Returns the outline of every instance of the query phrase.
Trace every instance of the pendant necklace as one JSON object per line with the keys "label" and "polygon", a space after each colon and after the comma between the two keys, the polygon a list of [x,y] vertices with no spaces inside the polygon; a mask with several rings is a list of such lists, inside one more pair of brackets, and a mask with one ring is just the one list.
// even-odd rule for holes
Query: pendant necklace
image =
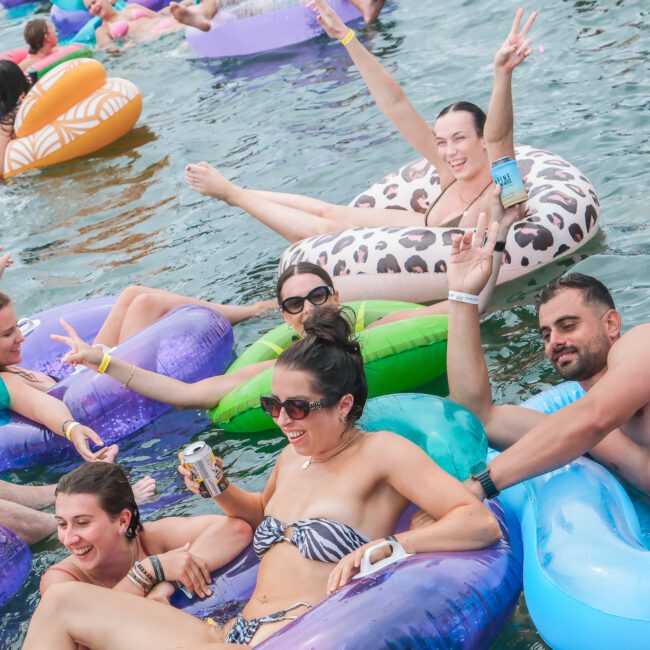
{"label": "pendant necklace", "polygon": [[304,462],[301,467],[301,470],[305,470],[309,468],[313,463],[323,463],[328,461],[333,458],[339,454],[358,440],[364,434],[360,434],[350,439],[346,442],[341,444],[339,448],[335,448],[331,454],[327,458],[315,459],[311,457]]}

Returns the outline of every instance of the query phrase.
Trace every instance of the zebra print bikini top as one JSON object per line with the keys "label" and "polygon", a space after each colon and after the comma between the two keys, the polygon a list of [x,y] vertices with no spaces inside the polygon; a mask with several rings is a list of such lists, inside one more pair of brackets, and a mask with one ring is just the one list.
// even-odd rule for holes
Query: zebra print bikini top
{"label": "zebra print bikini top", "polygon": [[[325,562],[336,563],[348,554],[371,540],[345,524],[322,518],[304,519],[291,524],[285,524],[272,516],[266,516],[256,529],[253,544],[255,552],[260,558],[277,543],[286,541],[296,546],[304,558]],[[288,527],[292,528],[291,537],[286,537],[284,533]]]}

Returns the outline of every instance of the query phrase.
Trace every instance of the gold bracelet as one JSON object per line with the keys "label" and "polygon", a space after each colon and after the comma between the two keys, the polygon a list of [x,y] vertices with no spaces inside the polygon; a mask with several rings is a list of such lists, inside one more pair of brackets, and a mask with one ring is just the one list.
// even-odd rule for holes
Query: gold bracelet
{"label": "gold bracelet", "polygon": [[350,29],[349,29],[348,33],[341,39],[340,38],[340,43],[345,46],[349,44],[353,39],[356,35],[354,30]]}
{"label": "gold bracelet", "polygon": [[136,370],[136,368],[135,364],[133,364],[131,372],[128,378],[124,384],[124,387],[127,388],[129,387],[129,384],[133,377]]}
{"label": "gold bracelet", "polygon": [[107,353],[105,352],[103,356],[102,360],[97,369],[97,373],[103,374],[105,373],[111,361],[111,356]]}

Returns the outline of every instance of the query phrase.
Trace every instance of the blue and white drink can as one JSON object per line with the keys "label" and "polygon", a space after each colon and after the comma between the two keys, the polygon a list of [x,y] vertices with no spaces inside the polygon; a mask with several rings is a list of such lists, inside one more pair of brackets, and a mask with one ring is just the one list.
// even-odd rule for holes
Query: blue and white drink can
{"label": "blue and white drink can", "polygon": [[528,198],[524,183],[515,160],[509,157],[504,157],[496,160],[492,163],[491,173],[494,183],[501,186],[501,190],[500,199],[503,207],[508,208],[512,206],[526,201]]}

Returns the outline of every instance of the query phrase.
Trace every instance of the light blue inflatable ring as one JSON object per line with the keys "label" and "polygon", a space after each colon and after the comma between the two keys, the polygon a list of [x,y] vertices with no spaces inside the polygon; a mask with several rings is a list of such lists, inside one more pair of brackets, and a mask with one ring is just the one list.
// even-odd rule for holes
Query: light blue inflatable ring
{"label": "light blue inflatable ring", "polygon": [[[499,498],[516,513],[521,523],[524,546],[524,593],[532,619],[544,640],[553,648],[567,650],[624,648],[628,650],[650,648],[650,499],[637,493],[630,496],[616,478],[604,468],[587,458],[580,458],[564,467],[505,490]],[[577,382],[566,382],[525,402],[523,406],[548,413],[563,408],[583,396],[585,392]]]}

